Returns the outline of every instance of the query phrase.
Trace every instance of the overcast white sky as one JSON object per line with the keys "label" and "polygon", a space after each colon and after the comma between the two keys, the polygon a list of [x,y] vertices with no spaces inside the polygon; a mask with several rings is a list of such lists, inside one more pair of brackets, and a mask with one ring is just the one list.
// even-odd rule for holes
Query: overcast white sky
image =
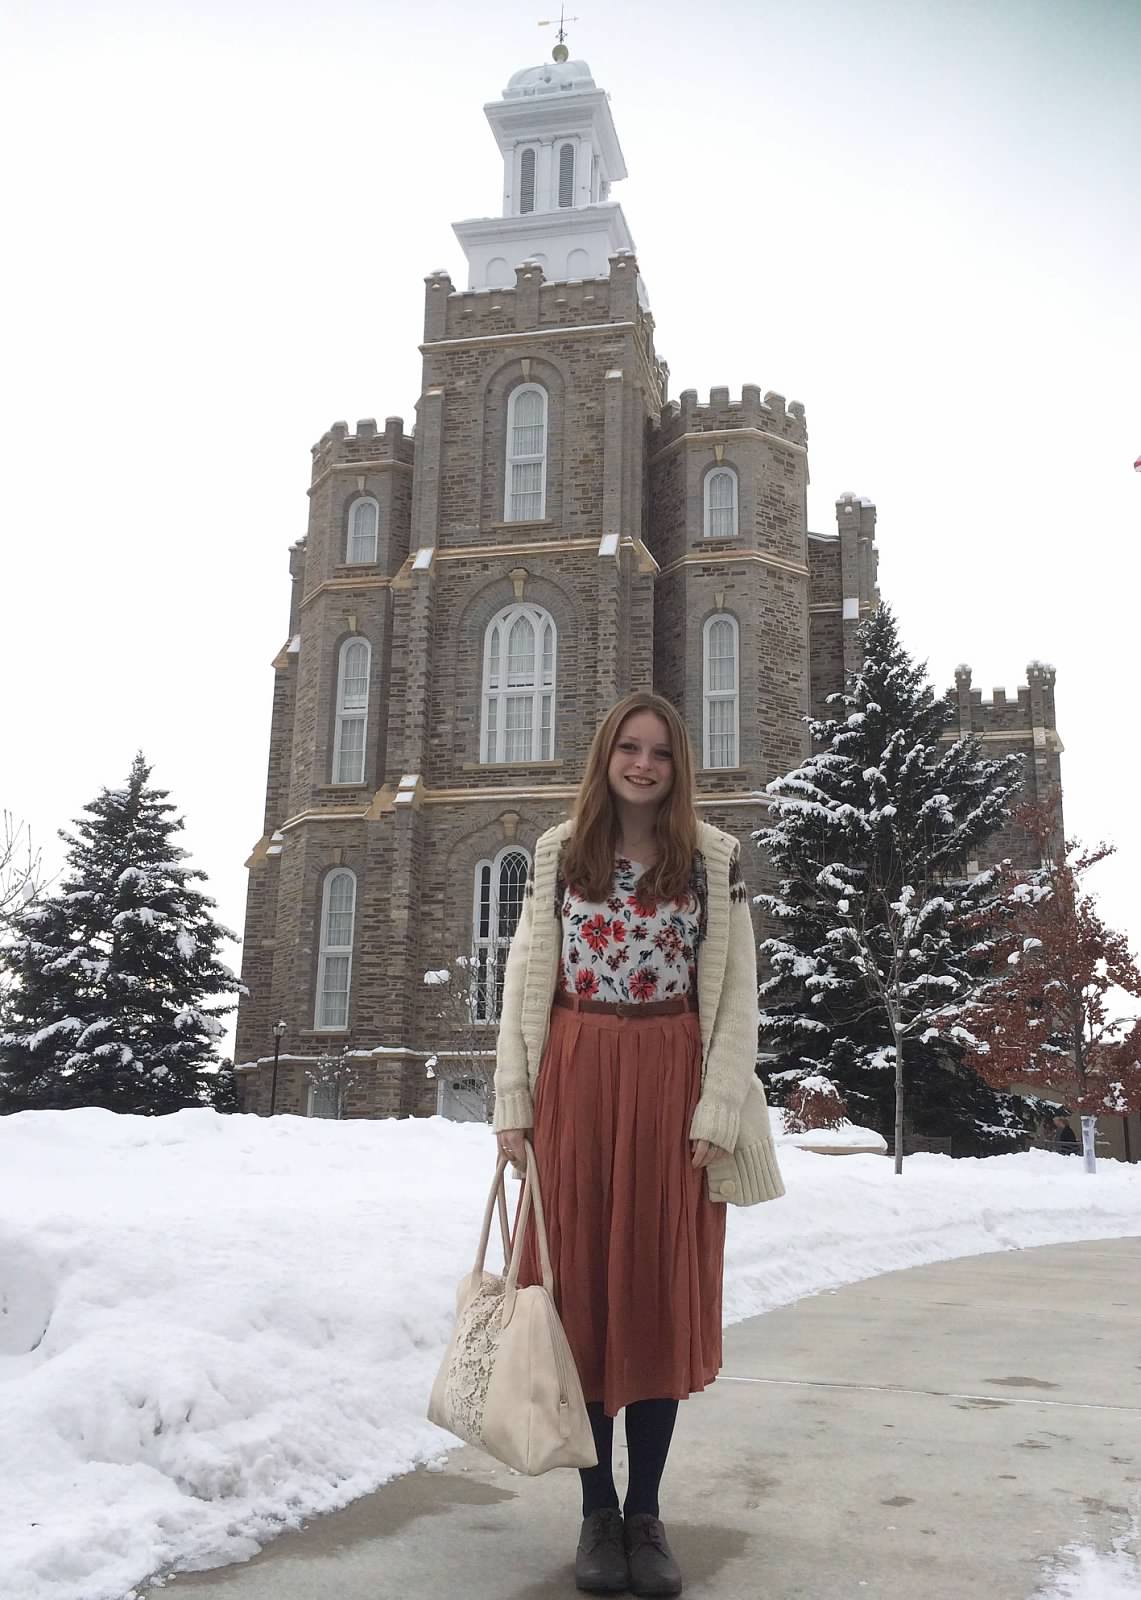
{"label": "overcast white sky", "polygon": [[[464,261],[449,224],[499,211],[500,158],[481,112],[515,70],[545,58],[553,30],[534,27],[551,3],[407,6],[388,0],[200,0],[194,4],[3,0],[0,136],[4,164],[0,445],[4,457],[1,804],[30,821],[57,866],[55,834],[102,785],[120,782],[140,746],[187,819],[187,841],[231,927],[243,924],[246,855],[261,832],[273,657],[286,638],[288,545],[305,530],[310,446],[335,418],[415,416],[424,274],[445,265],[460,283]],[[754,381],[806,404],[810,436],[810,527],[831,528],[835,496],[849,488],[878,502],[882,589],[939,685],[966,659],[979,686],[1016,688],[1031,657],[1056,663],[1069,830],[1120,845],[1098,880],[1106,914],[1141,946],[1137,731],[1141,412],[1141,6],[1130,0],[797,0],[796,5],[580,3],[569,41],[610,95],[631,178],[616,188],[636,239],[674,392]]]}

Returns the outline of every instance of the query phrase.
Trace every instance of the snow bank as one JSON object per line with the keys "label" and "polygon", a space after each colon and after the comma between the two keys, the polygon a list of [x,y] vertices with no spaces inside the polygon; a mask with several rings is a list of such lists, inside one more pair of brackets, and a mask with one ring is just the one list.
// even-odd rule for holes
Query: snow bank
{"label": "snow bank", "polygon": [[[778,1144],[825,1151],[844,1151],[859,1150],[884,1153],[888,1150],[887,1141],[877,1131],[846,1122],[835,1128],[810,1130],[802,1133],[787,1134],[774,1129]],[[775,1111],[770,1111],[770,1117],[775,1116]]]}
{"label": "snow bank", "polygon": [[[20,1600],[118,1600],[149,1573],[241,1560],[283,1528],[340,1506],[447,1449],[450,1441],[423,1418],[427,1394],[451,1327],[456,1282],[470,1267],[494,1158],[491,1134],[481,1125],[221,1117],[203,1109],[151,1120],[91,1111],[25,1113],[0,1120],[0,1584]],[[725,1320],[734,1321],[879,1272],[984,1251],[1141,1232],[1141,1168],[1103,1162],[1092,1179],[1075,1160],[1042,1152],[975,1162],[914,1155],[902,1180],[882,1156],[827,1158],[782,1146],[788,1197],[729,1217]]]}

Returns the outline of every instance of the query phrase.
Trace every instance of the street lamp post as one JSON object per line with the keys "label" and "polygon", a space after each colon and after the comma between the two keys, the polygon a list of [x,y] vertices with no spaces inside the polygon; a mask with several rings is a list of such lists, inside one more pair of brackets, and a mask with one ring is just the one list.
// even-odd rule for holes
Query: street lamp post
{"label": "street lamp post", "polygon": [[287,1028],[287,1024],[284,1019],[279,1019],[273,1027],[274,1041],[274,1056],[269,1114],[271,1116],[275,1114],[276,1106],[279,1060],[281,1043]]}

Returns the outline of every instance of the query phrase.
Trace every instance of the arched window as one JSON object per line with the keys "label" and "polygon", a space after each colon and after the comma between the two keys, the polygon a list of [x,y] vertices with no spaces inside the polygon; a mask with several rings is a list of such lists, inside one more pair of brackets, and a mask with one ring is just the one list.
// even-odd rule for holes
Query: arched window
{"label": "arched window", "polygon": [[334,744],[332,782],[340,784],[362,784],[365,780],[365,759],[371,648],[366,640],[356,636],[345,641],[339,653],[336,698],[336,722]]}
{"label": "arched window", "polygon": [[545,515],[547,428],[547,393],[539,385],[527,384],[512,391],[508,407],[506,467],[505,521],[541,520]]}
{"label": "arched window", "polygon": [[520,179],[519,212],[525,214],[533,212],[535,208],[536,174],[536,151],[532,148],[527,148],[522,153],[520,161]]}
{"label": "arched window", "polygon": [[575,149],[572,143],[564,143],[559,152],[559,179],[558,204],[560,208],[569,208],[574,206],[575,160]]}
{"label": "arched window", "polygon": [[315,1025],[317,1030],[345,1030],[348,1024],[356,887],[355,875],[347,869],[338,869],[329,873],[325,880],[322,897]]}
{"label": "arched window", "polygon": [[346,559],[349,564],[375,563],[377,559],[379,508],[377,501],[371,497],[357,499],[350,508]]}
{"label": "arched window", "polygon": [[738,535],[738,484],[736,472],[729,468],[719,468],[707,474],[705,481],[705,535],[709,537],[732,537]]}
{"label": "arched window", "polygon": [[497,1021],[501,1012],[504,974],[509,946],[522,912],[529,866],[527,852],[512,846],[504,850],[492,861],[481,861],[476,868],[473,920],[472,1015],[477,1021]]}
{"label": "arched window", "polygon": [[538,607],[518,603],[499,613],[489,625],[485,638],[481,759],[485,763],[553,760],[553,717],[556,659],[556,628],[550,614]]}
{"label": "arched window", "polygon": [[736,619],[728,613],[716,613],[706,620],[703,631],[704,745],[703,760],[705,768],[731,768],[739,765],[739,633]]}

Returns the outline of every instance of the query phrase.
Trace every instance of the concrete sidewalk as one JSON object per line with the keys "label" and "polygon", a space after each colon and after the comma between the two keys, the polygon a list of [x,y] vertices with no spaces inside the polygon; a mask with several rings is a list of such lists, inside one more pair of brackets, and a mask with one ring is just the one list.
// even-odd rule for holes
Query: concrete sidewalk
{"label": "concrete sidewalk", "polygon": [[[662,1494],[663,1516],[692,1597],[779,1600],[1029,1600],[1042,1580],[1042,1561],[1073,1539],[1106,1548],[1141,1502],[1141,1238],[982,1256],[883,1276],[816,1297],[727,1330],[724,1374],[708,1392],[683,1404]],[[247,1565],[176,1577],[161,1593],[226,1600],[387,1600],[458,1595],[465,1600],[550,1600],[575,1593],[571,1566],[579,1522],[576,1473],[522,1480],[469,1448],[456,1448],[443,1472],[418,1471],[296,1534],[283,1536]],[[624,1484],[625,1452],[617,1449],[618,1482]]]}

